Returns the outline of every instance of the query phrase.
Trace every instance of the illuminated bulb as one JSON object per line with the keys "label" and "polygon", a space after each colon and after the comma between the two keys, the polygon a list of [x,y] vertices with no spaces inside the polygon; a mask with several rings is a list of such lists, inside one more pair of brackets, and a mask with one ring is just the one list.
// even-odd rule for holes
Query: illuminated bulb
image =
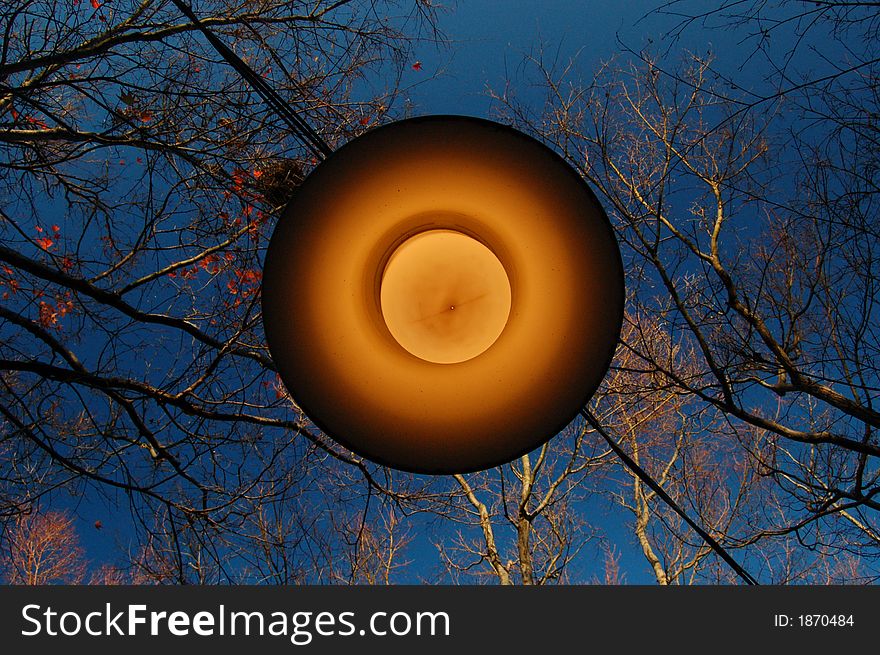
{"label": "illuminated bulb", "polygon": [[511,287],[504,267],[492,251],[480,242],[462,233],[450,230],[431,230],[416,235],[406,240],[393,252],[386,265],[382,278],[380,300],[382,314],[389,331],[403,348],[420,359],[434,363],[449,364],[467,361],[486,351],[500,336],[508,320],[511,307]]}

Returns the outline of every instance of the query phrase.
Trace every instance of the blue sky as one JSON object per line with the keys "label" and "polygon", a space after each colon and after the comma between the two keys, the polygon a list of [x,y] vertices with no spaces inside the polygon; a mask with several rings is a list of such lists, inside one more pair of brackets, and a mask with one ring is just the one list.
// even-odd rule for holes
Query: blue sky
{"label": "blue sky", "polygon": [[[658,51],[666,47],[661,40],[678,22],[673,16],[659,14],[653,11],[660,3],[656,0],[553,0],[546,2],[523,0],[488,0],[477,2],[459,2],[440,12],[440,26],[449,40],[449,48],[438,52],[426,46],[417,55],[424,66],[421,72],[411,70],[405,82],[414,85],[405,96],[413,102],[415,114],[461,114],[488,117],[492,110],[487,89],[502,91],[506,83],[517,81],[522,60],[543,51],[544,59],[564,64],[575,58],[578,74],[587,80],[600,64],[621,53],[623,49]],[[676,43],[673,55],[683,49],[698,52],[712,51],[722,69],[737,70],[742,62],[742,48],[738,46],[744,35],[733,31],[692,29]],[[529,98],[530,88],[526,85],[516,86],[517,97],[524,100]],[[759,83],[759,77],[747,76],[746,82]]]}
{"label": "blue sky", "polygon": [[[619,50],[618,36],[629,44],[640,44],[658,28],[656,19],[649,19],[636,26],[632,24],[656,3],[649,0],[636,0],[632,2],[559,0],[543,2],[488,0],[484,2],[460,2],[440,14],[440,26],[450,40],[449,49],[438,52],[426,48],[419,54],[424,67],[420,76],[437,76],[412,88],[408,96],[415,105],[415,113],[462,114],[487,117],[491,109],[491,101],[487,93],[488,88],[501,90],[527,55],[536,53],[542,45],[546,55],[566,60],[577,55],[580,69],[587,73],[598,63],[611,57]],[[420,74],[412,71],[407,82],[418,83]],[[521,97],[528,89],[517,89]]]}

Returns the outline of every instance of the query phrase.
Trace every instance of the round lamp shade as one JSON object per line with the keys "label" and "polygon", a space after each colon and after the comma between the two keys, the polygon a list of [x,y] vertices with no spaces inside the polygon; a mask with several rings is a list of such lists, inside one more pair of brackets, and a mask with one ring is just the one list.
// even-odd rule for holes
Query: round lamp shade
{"label": "round lamp shade", "polygon": [[381,126],[346,144],[321,163],[296,190],[272,236],[264,265],[262,304],[267,343],[281,378],[294,400],[322,431],[356,453],[399,469],[427,473],[469,472],[508,462],[544,443],[567,425],[590,398],[606,372],[620,335],[625,284],[619,250],[607,217],[589,187],[558,155],[537,141],[509,127],[476,118],[432,115]]}

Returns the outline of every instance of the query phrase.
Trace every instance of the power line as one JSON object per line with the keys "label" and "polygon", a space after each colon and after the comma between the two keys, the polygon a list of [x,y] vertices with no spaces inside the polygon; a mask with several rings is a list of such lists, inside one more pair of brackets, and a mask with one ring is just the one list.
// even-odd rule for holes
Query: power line
{"label": "power line", "polygon": [[593,414],[587,409],[582,409],[580,413],[595,430],[601,435],[621,461],[649,487],[691,527],[748,585],[758,585],[757,580],[741,567],[728,552],[700,526],[687,515],[684,511],[662,488],[658,483],[633,460],[628,456],[611,436],[607,433]]}
{"label": "power line", "polygon": [[182,0],[171,0],[181,12],[203,33],[214,48],[250,85],[260,96],[288,125],[298,139],[321,161],[334,152],[318,133],[305,121],[297,113],[263,78],[252,69],[198,19],[188,4]]}

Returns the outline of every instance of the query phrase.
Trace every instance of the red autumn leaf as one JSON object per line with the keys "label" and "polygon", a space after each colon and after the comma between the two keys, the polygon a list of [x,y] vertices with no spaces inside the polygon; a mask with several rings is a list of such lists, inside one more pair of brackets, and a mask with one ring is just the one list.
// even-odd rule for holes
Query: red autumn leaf
{"label": "red autumn leaf", "polygon": [[102,521],[98,520],[96,520],[94,524],[95,529],[97,530],[101,530],[103,527]]}
{"label": "red autumn leaf", "polygon": [[210,254],[202,259],[198,262],[198,266],[212,274],[216,274],[219,270],[215,263],[219,260],[219,256],[215,254]]}
{"label": "red autumn leaf", "polygon": [[420,61],[416,61],[412,66],[413,71],[421,71],[422,69],[422,64]]}
{"label": "red autumn leaf", "polygon": [[102,3],[98,0],[91,0],[91,4],[94,9],[98,9],[101,7]]}
{"label": "red autumn leaf", "polygon": [[150,122],[153,118],[153,114],[149,111],[144,111],[140,113],[140,118],[141,122]]}
{"label": "red autumn leaf", "polygon": [[360,125],[364,126],[368,125],[370,121],[370,117],[368,116],[364,116],[359,120]]}
{"label": "red autumn leaf", "polygon": [[38,226],[36,226],[35,229],[38,233],[42,233],[44,231],[42,227]]}
{"label": "red autumn leaf", "polygon": [[45,250],[49,250],[54,244],[54,241],[48,237],[44,237],[35,241],[39,246]]}
{"label": "red autumn leaf", "polygon": [[255,179],[259,179],[263,174],[262,170],[255,169],[253,172],[253,176]]}
{"label": "red autumn leaf", "polygon": [[25,116],[25,120],[30,123],[41,129],[48,129],[47,124],[43,121],[36,118],[32,116]]}
{"label": "red autumn leaf", "polygon": [[58,225],[54,224],[51,227],[52,231],[57,234],[61,229]]}
{"label": "red autumn leaf", "polygon": [[139,164],[143,163],[143,161],[141,157],[137,157],[136,160],[137,163]]}
{"label": "red autumn leaf", "polygon": [[274,385],[276,393],[276,399],[280,399],[286,397],[286,390],[281,380],[280,375],[276,374]]}
{"label": "red autumn leaf", "polygon": [[233,184],[232,191],[241,191],[244,181],[244,172],[240,169],[234,169],[232,173],[232,178]]}
{"label": "red autumn leaf", "polygon": [[44,301],[39,301],[39,322],[44,327],[49,327],[57,325],[57,313],[49,304]]}
{"label": "red autumn leaf", "polygon": [[73,312],[74,305],[72,301],[68,299],[59,302],[57,306],[57,310],[60,316],[64,316],[68,313]]}

